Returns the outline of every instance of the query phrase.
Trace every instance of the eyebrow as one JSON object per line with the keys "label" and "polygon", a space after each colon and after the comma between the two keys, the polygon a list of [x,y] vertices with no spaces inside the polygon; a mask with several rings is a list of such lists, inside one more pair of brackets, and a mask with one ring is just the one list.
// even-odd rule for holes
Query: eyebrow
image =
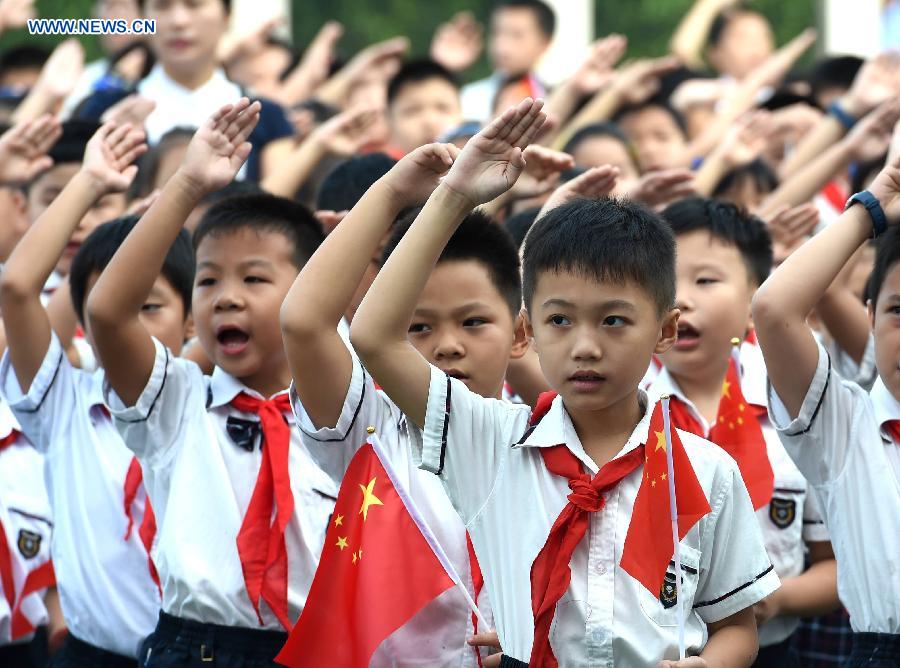
{"label": "eyebrow", "polygon": [[[274,266],[270,261],[262,259],[252,259],[241,263],[238,267],[243,269],[245,268],[260,267],[270,269]],[[197,271],[208,269],[221,270],[221,265],[211,261],[204,261],[197,264]]]}
{"label": "eyebrow", "polygon": [[[629,301],[621,299],[613,299],[591,305],[592,309],[604,311],[616,309],[622,309],[630,311],[635,311],[636,307]],[[554,306],[558,306],[564,308],[577,308],[576,304],[567,300],[559,298],[552,298],[545,301],[541,306],[543,308]]]}
{"label": "eyebrow", "polygon": [[[471,302],[453,310],[450,315],[456,316],[475,311],[483,311],[490,310],[490,308],[487,304],[480,302]],[[431,309],[415,308],[414,315],[422,317],[437,317],[437,311]]]}

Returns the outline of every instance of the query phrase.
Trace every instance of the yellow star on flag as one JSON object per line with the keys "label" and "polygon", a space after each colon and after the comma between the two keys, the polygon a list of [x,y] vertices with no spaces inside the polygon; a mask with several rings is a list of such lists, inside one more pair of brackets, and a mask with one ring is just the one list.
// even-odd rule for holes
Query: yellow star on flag
{"label": "yellow star on flag", "polygon": [[352,555],[352,563],[355,564],[358,562],[357,552],[353,552]]}
{"label": "yellow star on flag", "polygon": [[363,494],[363,501],[359,513],[364,515],[364,523],[367,519],[367,513],[370,506],[375,505],[383,505],[383,502],[375,496],[373,489],[377,478],[373,478],[368,484],[367,486],[360,484],[359,486]]}
{"label": "yellow star on flag", "polygon": [[654,452],[661,450],[666,451],[666,441],[665,436],[663,431],[655,431],[657,439],[657,443]]}
{"label": "yellow star on flag", "polygon": [[723,383],[723,388],[722,392],[725,397],[730,398],[730,384],[727,379]]}
{"label": "yellow star on flag", "polygon": [[340,515],[337,515],[334,521],[335,526],[342,526],[344,516],[339,514]]}
{"label": "yellow star on flag", "polygon": [[339,535],[336,545],[338,547],[342,550],[349,546],[348,545],[347,538],[345,537],[340,537]]}

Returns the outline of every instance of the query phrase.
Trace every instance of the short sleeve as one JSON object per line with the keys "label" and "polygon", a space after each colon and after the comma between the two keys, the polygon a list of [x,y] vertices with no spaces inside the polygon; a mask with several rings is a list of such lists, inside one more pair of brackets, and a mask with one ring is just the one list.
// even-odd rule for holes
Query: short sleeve
{"label": "short sleeve", "polygon": [[723,463],[710,500],[712,514],[703,521],[701,540],[702,553],[701,570],[702,576],[695,599],[694,609],[706,623],[719,621],[757,603],[779,587],[779,579],[768,557],[757,518],[737,467],[732,463]]}
{"label": "short sleeve", "polygon": [[[335,425],[331,427],[316,428],[302,404],[292,383],[289,393],[291,404],[302,441],[319,467],[339,484],[351,459],[365,442],[368,435],[367,428],[372,426],[379,435],[394,434],[399,420],[399,410],[392,411],[389,400],[380,394],[371,378],[357,357],[353,355],[352,375],[340,415]],[[399,444],[397,438],[382,438],[382,442],[392,457],[404,455],[408,458],[409,454],[396,451],[405,444]]]}
{"label": "short sleeve", "polygon": [[836,479],[844,469],[850,445],[853,441],[853,416],[861,409],[868,397],[865,390],[855,383],[844,381],[832,368],[830,358],[820,343],[817,368],[798,415],[792,419],[770,382],[768,389],[769,416],[786,450],[809,483],[814,486],[825,484]]}
{"label": "short sleeve", "polygon": [[50,343],[41,365],[30,386],[27,393],[23,393],[11,363],[9,352],[5,352],[0,363],[0,386],[23,432],[39,451],[46,453],[54,440],[54,434],[67,430],[75,404],[74,389],[74,370],[67,358],[55,332],[51,332]]}
{"label": "short sleeve", "polygon": [[511,449],[524,433],[530,413],[528,406],[510,404],[494,399],[485,398],[470,391],[461,381],[451,378],[432,365],[424,431],[421,443],[413,438],[412,442],[417,451],[413,453],[418,466],[439,476],[454,506],[467,524],[472,520],[488,499],[496,477]]}
{"label": "short sleeve", "polygon": [[104,397],[125,443],[142,462],[155,463],[182,440],[187,416],[205,410],[206,385],[202,372],[195,363],[175,357],[163,344],[154,338],[156,353],[153,369],[147,384],[133,406],[126,406],[106,381],[104,385]]}

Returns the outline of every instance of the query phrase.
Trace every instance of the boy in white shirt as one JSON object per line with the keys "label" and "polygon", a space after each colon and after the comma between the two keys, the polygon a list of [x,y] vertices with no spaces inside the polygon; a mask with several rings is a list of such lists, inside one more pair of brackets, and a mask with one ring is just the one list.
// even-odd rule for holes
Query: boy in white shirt
{"label": "boy in white shirt", "polygon": [[103,272],[88,300],[88,324],[107,375],[106,398],[126,443],[139,459],[157,518],[158,540],[154,555],[162,583],[163,601],[158,627],[146,643],[140,659],[145,666],[184,666],[213,662],[235,666],[270,666],[302,609],[316,567],[336,495],[334,483],[317,468],[290,428],[292,415],[287,394],[290,377],[278,326],[278,310],[297,273],[322,241],[321,228],[301,205],[265,194],[226,199],[209,208],[193,234],[197,267],[191,309],[199,343],[217,368],[209,378],[193,363],[177,357],[142,324],[140,314],[166,251],[201,198],[231,181],[251,150],[247,138],[258,120],[259,105],[244,98],[219,110],[195,133],[180,167]]}
{"label": "boy in white shirt", "polygon": [[[814,489],[828,527],[838,564],[838,594],[850,614],[855,643],[848,665],[895,666],[900,660],[900,447],[895,420],[900,419],[900,385],[898,340],[900,317],[900,235],[895,224],[900,218],[900,160],[892,156],[868,189],[853,196],[840,218],[793,253],[760,288],[753,300],[753,318],[770,377],[769,412],[787,450]],[[833,369],[828,354],[809,329],[805,318],[856,250],[872,236],[880,237],[870,288],[868,310],[875,341],[875,355],[879,378],[870,392],[840,377]]]}
{"label": "boy in white shirt", "polygon": [[[783,585],[755,607],[760,637],[760,650],[756,666],[796,666],[790,645],[800,617],[828,613],[839,606],[836,587],[836,566],[822,518],[804,477],[788,456],[766,414],[766,369],[758,346],[746,343],[740,348],[740,369],[730,377],[733,339],[745,340],[750,328],[750,302],[754,292],[770,273],[773,247],[764,223],[728,203],[694,197],[672,204],[661,213],[676,236],[676,307],[680,310],[678,342],[660,357],[664,366],[647,391],[651,396],[672,395],[673,425],[716,443],[735,458],[752,497],[769,556]],[[741,421],[737,430],[726,430],[736,410]],[[814,566],[804,572],[804,555],[807,546]],[[740,388],[729,387],[738,378]]]}
{"label": "boy in white shirt", "polygon": [[[72,367],[40,301],[41,288],[86,212],[110,192],[122,192],[137,173],[132,161],[146,149],[142,131],[107,124],[89,141],[83,164],[15,248],[0,278],[0,299],[9,347],[0,365],[0,385],[26,435],[46,457],[48,486],[55,522],[52,549],[62,609],[70,631],[59,661],[134,667],[140,643],[152,631],[159,609],[160,597],[141,530],[152,515],[140,486],[140,469],[119,435],[102,398],[103,369],[90,373]],[[147,326],[178,351],[189,330],[190,291],[194,266],[189,240],[185,232],[168,252],[163,271],[155,277],[153,293],[141,311]],[[102,223],[84,242],[70,265],[72,306],[82,323],[86,297],[106,264],[136,222],[134,218]]]}
{"label": "boy in white shirt", "polygon": [[[550,386],[560,393],[534,428],[529,430],[530,409],[474,395],[463,383],[428,363],[406,338],[411,314],[443,245],[470,209],[501,194],[516,181],[524,165],[522,152],[543,125],[542,102],[525,99],[471,139],[374,282],[351,326],[351,340],[368,370],[411,421],[425,429],[420,466],[437,473],[469,531],[484,575],[506,664],[543,666],[594,664],[628,666],[750,666],[758,648],[752,606],[778,586],[734,461],[716,451],[700,456],[711,445],[687,433],[678,433],[711,510],[685,534],[680,548],[688,651],[694,657],[679,661],[674,595],[664,581],[658,596],[618,566],[647,457],[666,446],[660,435],[649,434],[652,407],[637,386],[654,352],[664,352],[675,341],[678,313],[674,308],[674,240],[662,221],[640,205],[580,199],[552,210],[532,228],[523,253],[523,318]],[[555,551],[549,541],[562,532],[564,550]]]}
{"label": "boy in white shirt", "polygon": [[[421,443],[422,434],[378,388],[336,331],[383,237],[402,211],[427,199],[459,151],[451,144],[428,144],[409,153],[374,184],[335,229],[302,271],[281,308],[282,331],[294,379],[294,407],[305,443],[324,470],[339,484],[353,455],[365,443],[367,426],[374,426],[403,483],[476,600],[481,590],[469,575],[476,564],[470,564],[466,530],[435,476],[416,467],[410,442]],[[453,374],[481,395],[500,398],[508,360],[522,356],[526,346],[518,314],[521,293],[517,250],[507,232],[484,217],[473,213],[462,223],[448,243],[419,301],[409,332],[409,339],[431,363]],[[459,591],[451,588],[387,640],[373,659],[372,666],[404,665],[408,662],[447,666],[478,666],[478,656],[464,641],[474,630],[470,608]],[[387,242],[385,256],[390,254],[409,227],[409,222],[400,222]],[[484,613],[487,596],[481,596],[480,605]]]}

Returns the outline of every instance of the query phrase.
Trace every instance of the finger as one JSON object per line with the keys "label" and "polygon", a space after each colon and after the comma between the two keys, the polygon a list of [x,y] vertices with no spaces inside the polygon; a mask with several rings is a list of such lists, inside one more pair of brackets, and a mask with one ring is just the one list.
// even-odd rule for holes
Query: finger
{"label": "finger", "polygon": [[[118,146],[126,137],[132,128],[130,124],[125,123],[116,126],[105,136],[104,143],[113,151],[114,155]],[[115,121],[111,121],[111,123],[115,123]]]}
{"label": "finger", "polygon": [[120,164],[124,164],[129,165],[142,155],[146,153],[149,149],[148,145],[145,143],[140,143],[119,159]]}
{"label": "finger", "polygon": [[546,114],[541,110],[526,129],[519,141],[516,144],[521,148],[527,147],[539,135],[542,130],[547,118]]}
{"label": "finger", "polygon": [[32,162],[28,172],[27,179],[29,180],[53,166],[53,162],[52,157],[44,156]]}
{"label": "finger", "polygon": [[222,120],[233,108],[235,106],[231,104],[226,104],[221,107],[208,119],[207,124],[210,129],[215,130],[219,130],[221,126]]}
{"label": "finger", "polygon": [[220,118],[215,128],[221,132],[225,132],[229,125],[235,121],[243,110],[246,109],[249,104],[248,98],[242,97]]}
{"label": "finger", "polygon": [[497,668],[501,665],[502,657],[502,653],[497,653],[492,655],[491,655],[483,660],[482,664],[484,668]]}
{"label": "finger", "polygon": [[232,157],[232,161],[237,161],[236,164],[238,167],[246,161],[252,149],[252,144],[249,142],[243,142],[235,151]]}
{"label": "finger", "polygon": [[144,142],[145,137],[143,132],[139,130],[132,130],[120,141],[116,145],[111,147],[112,152],[116,159],[120,159],[126,154]]}
{"label": "finger", "polygon": [[499,637],[495,631],[474,634],[468,638],[467,643],[472,646],[500,647]]}
{"label": "finger", "polygon": [[508,142],[521,148],[525,148],[519,144],[526,135],[541,113],[541,109],[543,106],[543,99],[533,100],[527,97],[518,107],[525,112],[519,119],[517,123],[512,127],[509,134],[506,138]]}
{"label": "finger", "polygon": [[511,125],[516,119],[518,112],[518,107],[510,107],[478,133],[485,139],[491,140],[504,138],[508,133]]}
{"label": "finger", "polygon": [[258,117],[261,107],[258,100],[251,105],[247,107],[234,117],[223,131],[223,134],[231,141],[235,139],[241,132],[246,125],[254,122],[254,117]]}
{"label": "finger", "polygon": [[123,185],[122,190],[126,189],[133,181],[136,176],[138,172],[138,166],[134,165],[130,165],[121,172],[122,180]]}
{"label": "finger", "polygon": [[231,144],[235,145],[241,144],[247,141],[259,122],[260,116],[258,108],[257,110],[247,117],[238,134],[233,139]]}

